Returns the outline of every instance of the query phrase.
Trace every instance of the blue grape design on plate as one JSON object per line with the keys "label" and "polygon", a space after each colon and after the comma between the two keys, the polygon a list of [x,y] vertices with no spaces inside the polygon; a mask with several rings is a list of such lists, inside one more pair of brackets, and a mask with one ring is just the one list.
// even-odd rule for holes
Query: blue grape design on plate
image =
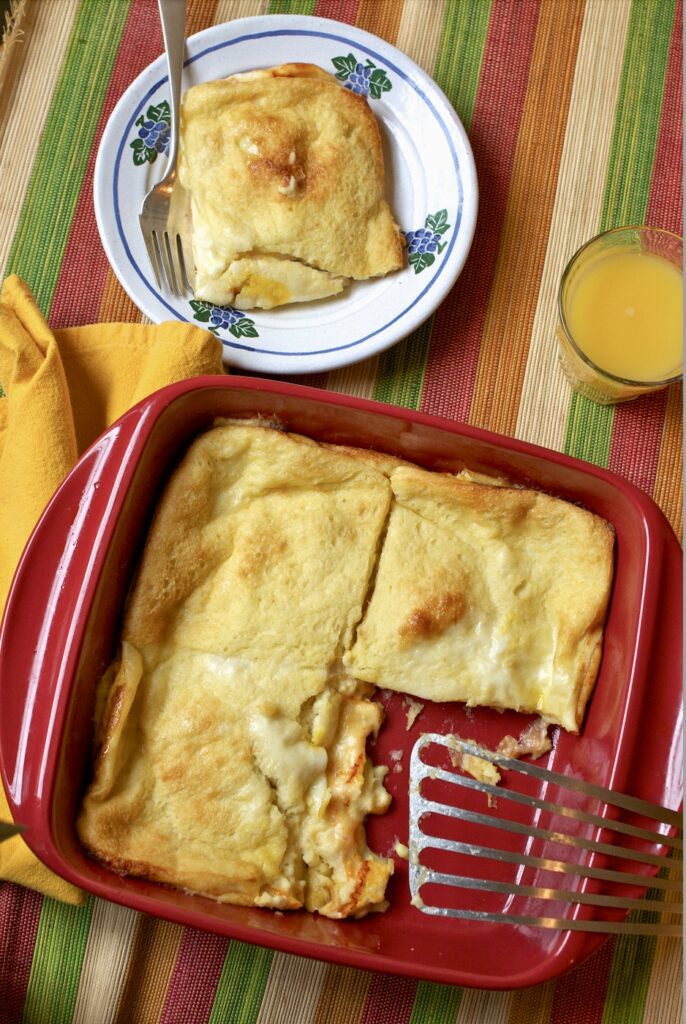
{"label": "blue grape design on plate", "polygon": [[416,275],[433,264],[437,255],[441,253],[448,242],[442,240],[442,236],[452,227],[448,222],[446,208],[435,213],[427,216],[423,227],[413,231],[405,232],[409,264],[410,263]]}
{"label": "blue grape design on plate", "polygon": [[345,87],[357,94],[378,99],[386,92],[392,88],[392,83],[384,70],[376,66],[370,59],[363,64],[357,59],[354,54],[350,53],[346,56],[339,56],[332,58],[332,62],[337,70],[334,76],[345,83]]}
{"label": "blue grape design on plate", "polygon": [[243,312],[232,307],[221,307],[202,300],[191,300],[190,305],[194,312],[194,319],[206,325],[208,330],[217,335],[220,330],[227,330],[235,337],[259,337],[254,321],[246,317]]}
{"label": "blue grape design on plate", "polygon": [[133,154],[133,162],[137,167],[146,163],[154,163],[160,153],[167,154],[169,149],[171,120],[169,104],[164,101],[157,105],[152,105],[136,120],[135,124],[138,128],[138,136],[130,144]]}

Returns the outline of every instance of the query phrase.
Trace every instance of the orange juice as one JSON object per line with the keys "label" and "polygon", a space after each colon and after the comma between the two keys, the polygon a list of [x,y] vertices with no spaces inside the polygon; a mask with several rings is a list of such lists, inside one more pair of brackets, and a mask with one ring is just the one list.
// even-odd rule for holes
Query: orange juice
{"label": "orange juice", "polygon": [[598,367],[615,376],[637,382],[660,381],[679,373],[682,366],[683,327],[682,274],[677,266],[658,255],[648,252],[618,250],[599,253],[581,268],[570,285],[565,308],[567,324],[570,333],[579,348]]}

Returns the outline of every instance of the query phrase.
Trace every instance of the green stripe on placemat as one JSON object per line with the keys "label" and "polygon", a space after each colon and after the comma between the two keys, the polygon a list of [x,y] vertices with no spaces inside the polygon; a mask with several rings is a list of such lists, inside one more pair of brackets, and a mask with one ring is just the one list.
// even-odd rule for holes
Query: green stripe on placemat
{"label": "green stripe on placemat", "polygon": [[453,1024],[461,1001],[462,991],[458,987],[436,983],[419,981],[416,992],[411,1015],[408,1024],[424,1024],[429,1021],[433,1024]]}
{"label": "green stripe on placemat", "polygon": [[643,223],[647,208],[659,130],[665,79],[677,0],[634,0],[628,28],[627,42],[618,100],[618,109],[622,112],[615,123],[608,165],[608,174],[599,231],[617,226]]}
{"label": "green stripe on placemat", "polygon": [[22,1018],[23,1024],[68,1024],[72,1018],[90,926],[94,900],[90,898],[85,906],[74,907],[45,896],[42,905]]}
{"label": "green stripe on placemat", "polygon": [[274,951],[232,940],[229,946],[218,984],[208,1024],[223,1024],[230,1021],[234,1024],[252,1024],[257,1019],[268,978]]}
{"label": "green stripe on placemat", "polygon": [[50,307],[73,217],[115,58],[129,9],[129,0],[120,0],[114,3],[95,3],[83,0],[79,8],[62,68],[40,142],[15,236],[3,277],[15,272],[26,281],[33,291],[40,309],[46,314]]}
{"label": "green stripe on placemat", "polygon": [[434,78],[453,105],[466,130],[470,130],[492,6],[491,0],[472,0],[468,3],[449,0],[445,14],[441,42],[434,70]]}
{"label": "green stripe on placemat", "polygon": [[402,407],[415,409],[419,406],[426,363],[434,318],[430,318],[409,336],[390,348],[381,358],[374,390],[374,399]]}
{"label": "green stripe on placemat", "polygon": [[287,14],[310,15],[314,13],[315,4],[316,0],[270,0],[268,11],[269,14]]}
{"label": "green stripe on placemat", "polygon": [[[666,71],[677,0],[634,0],[630,18],[612,142],[609,157],[603,206],[598,231],[618,226],[643,223],[647,209],[658,136]],[[598,405],[574,393],[570,404],[564,451],[604,467],[609,463],[615,407]],[[662,72],[655,75],[656,66]]]}
{"label": "green stripe on placemat", "polygon": [[614,421],[614,408],[610,406],[601,406],[573,392],[570,403],[564,447],[565,452],[600,466],[608,466],[610,452],[612,429]]}
{"label": "green stripe on placemat", "polygon": [[602,1019],[602,1024],[643,1024],[645,1015],[645,1006],[654,955],[655,938],[646,936],[622,936],[615,946]]}
{"label": "green stripe on placemat", "polygon": [[[440,45],[434,68],[434,79],[451,101],[466,130],[470,129],[477,92],[491,9],[491,0],[473,0],[468,4],[458,0],[447,0]],[[376,400],[416,409],[420,403],[424,376],[433,328],[432,316],[422,326],[381,356],[374,394]]]}

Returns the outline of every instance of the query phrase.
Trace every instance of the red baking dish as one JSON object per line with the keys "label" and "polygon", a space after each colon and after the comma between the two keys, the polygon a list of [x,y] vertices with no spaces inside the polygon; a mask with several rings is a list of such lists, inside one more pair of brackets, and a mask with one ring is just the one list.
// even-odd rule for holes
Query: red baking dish
{"label": "red baking dish", "polygon": [[[600,674],[580,736],[558,732],[546,766],[676,808],[682,798],[681,549],[662,513],[648,497],[627,482],[602,469],[512,439],[402,409],[286,383],[230,376],[200,378],[167,387],[136,406],[94,443],[56,493],[30,539],[14,579],[0,635],[0,747],[3,779],[15,819],[26,826],[25,841],[47,866],[72,883],[96,895],[169,920],[285,951],[357,967],[482,988],[511,989],[552,979],[580,962],[604,940],[602,935],[467,922],[426,915],[410,904],[406,862],[397,857],[388,911],[359,920],[336,922],[303,912],[283,913],[224,905],[138,879],[119,877],[84,855],[73,822],[89,774],[94,686],[114,653],[122,607],[160,485],[190,439],[219,416],[275,416],[284,427],[317,439],[380,449],[434,469],[457,471],[463,466],[548,491],[605,517],[616,529],[616,566]],[[461,705],[427,705],[409,731],[403,697],[383,698],[388,714],[372,755],[376,763],[391,764],[390,750],[405,749],[399,771],[388,771],[387,784],[394,798],[389,814],[369,821],[368,834],[371,848],[392,856],[396,839],[406,840],[409,749],[422,731],[454,731],[490,746],[507,732],[519,735],[525,717],[478,708],[468,714]]]}

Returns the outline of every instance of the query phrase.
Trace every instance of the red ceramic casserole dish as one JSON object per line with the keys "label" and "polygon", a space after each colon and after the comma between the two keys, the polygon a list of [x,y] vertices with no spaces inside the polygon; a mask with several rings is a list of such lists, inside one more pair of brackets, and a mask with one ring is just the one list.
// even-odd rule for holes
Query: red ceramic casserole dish
{"label": "red ceramic casserole dish", "polygon": [[[602,469],[511,439],[414,412],[286,383],[229,376],[201,378],[172,385],[131,409],[89,449],[55,495],[29,541],[14,580],[0,634],[0,747],[3,779],[15,819],[26,826],[25,841],[49,868],[91,893],[176,922],[293,953],[349,965],[475,987],[510,989],[549,980],[576,965],[603,941],[603,936],[467,922],[424,915],[410,904],[406,863],[397,857],[388,911],[357,921],[330,921],[305,912],[283,913],[223,905],[139,879],[119,877],[85,856],[73,824],[90,768],[91,723],[96,682],[113,655],[123,603],[161,483],[189,440],[219,416],[276,416],[285,427],[320,440],[377,448],[434,469],[457,471],[463,466],[541,489],[580,504],[611,521],[616,531],[616,567],[600,673],[580,736],[558,732],[546,765],[672,807],[680,806],[682,773],[681,626],[681,549],[658,506],[631,484]],[[426,705],[410,732],[401,695],[387,700],[387,718],[374,749],[374,762],[390,764],[390,750],[405,748],[400,771],[390,771],[386,782],[394,798],[389,813],[368,823],[369,845],[388,856],[407,835],[407,766],[410,747],[422,731],[454,731],[490,746],[506,733],[522,731],[524,716],[481,709],[467,713],[460,705]]]}

